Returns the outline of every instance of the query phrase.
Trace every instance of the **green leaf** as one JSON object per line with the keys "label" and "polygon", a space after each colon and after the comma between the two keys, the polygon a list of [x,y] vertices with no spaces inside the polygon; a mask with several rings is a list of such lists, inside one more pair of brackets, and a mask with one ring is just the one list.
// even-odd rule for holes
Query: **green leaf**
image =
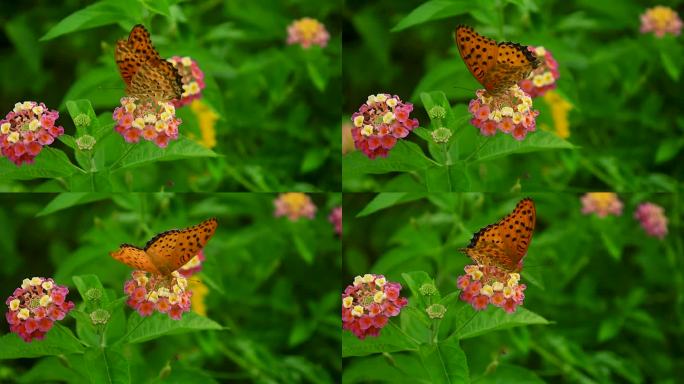
{"label": "green leaf", "polygon": [[385,354],[381,355],[364,357],[363,359],[350,359],[350,361],[345,361],[344,368],[342,375],[342,383],[347,384],[356,383],[383,382],[405,384],[427,383],[426,378],[427,374],[417,354]]}
{"label": "green leaf", "polygon": [[307,264],[312,264],[314,257],[313,251],[312,253],[307,244],[295,230],[292,230],[292,236],[293,242],[297,251],[302,258]]}
{"label": "green leaf", "polygon": [[327,83],[327,78],[322,74],[320,70],[315,63],[309,61],[307,64],[307,71],[312,82],[316,88],[321,92],[325,90]]}
{"label": "green leaf", "polygon": [[672,80],[676,81],[677,83],[680,75],[680,68],[679,64],[676,64],[672,57],[671,58],[670,53],[664,50],[660,50],[660,55],[661,61],[665,70]]}
{"label": "green leaf", "polygon": [[440,19],[466,13],[472,9],[472,2],[463,0],[431,0],[417,7],[408,15],[402,19],[392,28],[391,32],[396,32],[428,21]]}
{"label": "green leaf", "polygon": [[[433,279],[425,271],[416,271],[401,274],[412,294],[411,302],[412,306],[417,300],[420,304],[417,308],[422,311],[427,307],[427,298],[420,293],[421,286],[425,284],[432,284],[436,290],[436,285]],[[441,298],[441,297],[438,291],[432,297],[433,302],[438,302]]]}
{"label": "green leaf", "polygon": [[80,353],[84,353],[84,348],[78,340],[69,329],[56,322],[53,328],[48,332],[43,340],[35,340],[28,343],[23,341],[20,337],[13,333],[9,333],[0,337],[0,360],[5,359],[30,358],[53,355]]}
{"label": "green leaf", "polygon": [[534,372],[522,367],[502,363],[497,365],[495,369],[489,370],[484,375],[474,379],[472,383],[483,384],[518,383],[523,384],[542,384],[546,382],[537,376]]}
{"label": "green leaf", "polygon": [[[381,331],[379,336],[375,337],[368,337],[363,340],[359,339],[349,331],[345,330],[342,331],[342,357],[357,356],[364,356],[379,353],[385,353],[405,351],[415,351],[417,347],[396,328],[396,324],[387,324]],[[390,319],[391,322],[396,320]]]}
{"label": "green leaf", "polygon": [[41,152],[35,159],[34,164],[24,164],[19,167],[4,157],[0,158],[0,179],[7,180],[27,180],[41,178],[56,178],[69,176],[82,170],[71,163],[65,153],[58,149],[46,147]]}
{"label": "green leaf", "polygon": [[506,156],[511,154],[526,153],[544,150],[557,149],[576,149],[574,145],[562,139],[553,133],[539,130],[532,133],[521,142],[508,135],[499,134],[493,137],[489,137],[480,139],[486,141],[482,144],[482,148],[476,156],[476,161],[487,161]]}
{"label": "green leaf", "polygon": [[355,217],[364,217],[384,209],[389,208],[398,204],[412,201],[420,199],[425,196],[422,194],[409,194],[402,192],[388,192],[384,193],[378,193]]}
{"label": "green leaf", "polygon": [[[88,311],[105,306],[109,303],[109,299],[105,293],[104,287],[97,276],[92,274],[87,275],[73,276],[72,279],[83,300],[87,305]],[[86,293],[92,289],[100,291],[100,299],[96,302],[88,300]]]}
{"label": "green leaf", "polygon": [[330,152],[330,148],[312,148],[307,151],[301,164],[300,169],[301,173],[308,173],[314,171],[318,169],[324,164],[328,157]]}
{"label": "green leaf", "polygon": [[60,382],[80,384],[88,384],[91,382],[69,366],[71,362],[61,355],[60,357],[47,357],[37,360],[27,373],[22,374],[18,381],[19,383]]}
{"label": "green leaf", "polygon": [[113,346],[105,348],[92,348],[87,351],[84,356],[85,363],[89,366],[87,372],[89,373],[91,382],[98,383],[126,384],[131,382],[129,363],[129,358],[126,357],[120,347]]}
{"label": "green leaf", "polygon": [[159,161],[170,161],[184,159],[203,157],[219,157],[216,153],[188,138],[182,136],[177,140],[171,141],[167,148],[160,148],[154,143],[146,141],[134,144],[132,149],[120,160],[118,166],[114,167],[111,171],[125,169]]}
{"label": "green leaf", "polygon": [[425,155],[419,146],[414,143],[403,140],[400,140],[386,158],[377,158],[372,160],[368,158],[360,151],[356,151],[343,156],[343,172],[345,178],[365,174],[380,174],[392,172],[404,172],[422,170],[434,164]]}
{"label": "green leaf", "polygon": [[660,164],[668,161],[674,158],[681,150],[684,145],[684,138],[674,139],[670,138],[662,141],[658,147],[655,157],[655,163]]}
{"label": "green leaf", "polygon": [[38,217],[45,216],[56,212],[76,206],[90,203],[90,202],[102,200],[110,198],[112,196],[107,193],[89,193],[67,192],[58,195],[45,206],[40,212],[35,215]]}
{"label": "green leaf", "polygon": [[432,383],[470,383],[466,355],[460,347],[458,338],[453,337],[436,344],[426,344],[421,346],[419,352],[424,366],[430,377]]}
{"label": "green leaf", "polygon": [[474,312],[470,311],[463,311],[459,319],[460,327],[457,331],[457,336],[461,339],[469,338],[504,329],[527,325],[546,325],[551,323],[546,319],[524,308],[517,308],[516,312],[509,314],[499,307],[490,306],[487,310]]}
{"label": "green leaf", "polygon": [[188,312],[183,314],[180,320],[171,319],[167,314],[159,313],[155,313],[148,317],[142,317],[136,312],[129,317],[128,326],[128,333],[127,337],[119,342],[124,341],[130,343],[138,343],[158,338],[165,335],[178,334],[204,330],[221,330],[225,329],[221,325],[210,319],[199,315],[193,312]]}
{"label": "green leaf", "polygon": [[[80,100],[70,100],[66,102],[66,106],[73,121],[77,129],[77,133],[79,137],[85,134],[93,135],[93,134],[99,127],[99,121],[89,100],[82,99]],[[86,125],[76,124],[76,116],[85,115],[90,122]]]}
{"label": "green leaf", "polygon": [[135,0],[103,0],[77,11],[63,19],[49,30],[39,41],[49,40],[59,36],[77,31],[84,30],[100,26],[114,24],[128,20],[132,25],[141,18],[141,9]]}
{"label": "green leaf", "polygon": [[297,321],[290,332],[289,337],[288,343],[289,347],[294,347],[310,339],[316,329],[316,322],[310,319],[306,319],[304,318]]}

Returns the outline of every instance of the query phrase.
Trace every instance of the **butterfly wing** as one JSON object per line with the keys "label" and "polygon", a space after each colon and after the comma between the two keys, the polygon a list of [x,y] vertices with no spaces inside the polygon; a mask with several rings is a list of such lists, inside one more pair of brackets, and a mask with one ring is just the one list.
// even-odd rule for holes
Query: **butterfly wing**
{"label": "butterfly wing", "polygon": [[151,273],[158,274],[160,273],[144,250],[129,244],[122,244],[116,251],[109,253],[113,258],[127,265],[132,268],[139,270],[143,270]]}
{"label": "butterfly wing", "polygon": [[167,275],[184,265],[202,249],[213,235],[218,225],[216,218],[211,218],[197,225],[181,230],[171,230],[159,234],[149,241],[144,249],[161,274]]}
{"label": "butterfly wing", "polygon": [[131,96],[141,98],[151,97],[158,101],[168,101],[181,98],[182,92],[182,80],[176,68],[170,62],[163,60],[150,60],[142,65],[132,78],[131,82],[127,88],[127,93]]}
{"label": "butterfly wing", "polygon": [[537,65],[537,58],[526,47],[516,43],[506,42],[498,43],[497,59],[495,64],[485,74],[482,83],[489,92],[495,94],[504,91],[524,79],[528,77],[531,72]]}
{"label": "butterfly wing", "polygon": [[506,216],[494,224],[489,225],[483,228],[474,235],[468,247],[460,250],[481,265],[492,265],[509,272],[518,271],[520,261],[526,254],[530,243],[536,220],[536,211],[533,201],[527,197],[518,203],[512,213]]}
{"label": "butterfly wing", "polygon": [[472,27],[463,25],[459,25],[456,29],[455,38],[460,55],[471,73],[483,86],[487,87],[484,81],[489,70],[496,65],[498,55],[497,53],[499,48],[496,42],[492,39],[483,36],[474,31]]}
{"label": "butterfly wing", "polygon": [[127,40],[118,40],[115,52],[115,58],[121,75],[126,85],[126,93],[131,96],[141,98],[154,98],[159,101],[167,101],[180,98],[182,94],[182,82],[181,77],[176,68],[170,63],[162,59],[152,44],[149,33],[143,25],[137,24],[131,31]]}

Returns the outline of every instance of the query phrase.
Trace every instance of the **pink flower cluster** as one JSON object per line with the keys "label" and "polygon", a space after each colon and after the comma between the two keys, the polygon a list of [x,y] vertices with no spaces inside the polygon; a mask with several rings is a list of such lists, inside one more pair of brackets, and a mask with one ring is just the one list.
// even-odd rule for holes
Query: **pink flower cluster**
{"label": "pink flower cluster", "polygon": [[300,44],[303,48],[307,49],[313,45],[317,45],[324,48],[327,44],[330,36],[324,25],[313,18],[306,17],[301,19],[293,21],[287,28],[288,35],[287,44]]}
{"label": "pink flower cluster", "polygon": [[340,206],[333,208],[328,218],[328,219],[333,225],[336,233],[341,236],[342,234],[342,208],[343,207]]}
{"label": "pink flower cluster", "polygon": [[182,277],[179,273],[175,271],[170,275],[166,276],[151,274],[141,270],[136,270],[132,272],[132,279],[127,281],[124,286],[124,291],[128,296],[127,304],[138,312],[142,317],[151,315],[155,310],[167,314],[171,318],[175,320],[180,320],[183,313],[190,310],[192,291],[187,290],[188,282],[186,278]]}
{"label": "pink flower cluster", "polygon": [[519,284],[520,274],[505,272],[494,266],[466,265],[464,269],[466,274],[458,277],[457,282],[457,287],[462,291],[460,299],[471,304],[474,309],[479,310],[485,310],[489,303],[502,308],[507,312],[514,313],[518,306],[522,305],[525,297],[523,292],[526,288],[526,284]]}
{"label": "pink flower cluster", "polygon": [[21,287],[15,289],[14,293],[6,300],[9,310],[6,314],[6,318],[10,326],[10,331],[21,337],[26,343],[36,339],[41,340],[52,327],[55,321],[62,320],[74,306],[74,302],[66,301],[66,297],[69,291],[67,287],[55,284],[52,278],[34,277],[23,281]]}
{"label": "pink flower cluster", "polygon": [[205,257],[203,251],[204,250],[200,250],[196,256],[191,259],[185,264],[177,270],[183,277],[188,278],[202,270],[203,262],[205,261]]}
{"label": "pink flower cluster", "polygon": [[640,32],[643,33],[653,32],[657,37],[662,38],[667,33],[669,33],[677,36],[681,33],[682,25],[682,21],[677,13],[671,8],[664,6],[657,6],[647,9],[640,17],[641,21]]}
{"label": "pink flower cluster", "polygon": [[179,73],[182,79],[182,84],[183,92],[180,100],[174,100],[172,102],[176,108],[189,104],[194,100],[200,98],[202,90],[205,88],[204,75],[195,61],[189,57],[185,57],[173,56],[167,60],[175,66]]}
{"label": "pink flower cluster", "polygon": [[370,95],[365,103],[361,105],[358,111],[352,115],[353,126],[352,135],[356,148],[362,150],[371,160],[378,156],[385,157],[396,144],[398,139],[405,138],[414,129],[418,126],[418,120],[409,118],[410,114],[413,110],[413,105],[409,103],[404,103],[398,96],[382,93],[375,95]]}
{"label": "pink flower cluster", "polygon": [[274,213],[275,217],[287,216],[290,221],[297,221],[300,217],[305,217],[309,219],[313,219],[317,209],[309,196],[303,193],[295,192],[287,193],[280,194],[276,200],[274,200],[275,211]]}
{"label": "pink flower cluster", "polygon": [[647,202],[639,205],[635,212],[634,217],[640,222],[642,227],[648,235],[662,239],[666,236],[668,232],[667,225],[668,221],[663,208],[653,203]]}
{"label": "pink flower cluster", "polygon": [[532,72],[531,76],[519,82],[518,84],[522,90],[532,97],[536,97],[541,96],[548,91],[556,88],[557,84],[556,83],[560,76],[558,69],[558,64],[551,54],[551,52],[540,46],[538,47],[528,46],[528,50],[535,54],[539,61],[539,65]]}
{"label": "pink flower cluster", "polygon": [[139,141],[141,137],[152,142],[164,149],[168,144],[170,140],[174,140],[178,138],[178,128],[182,121],[175,114],[175,108],[171,102],[157,102],[150,100],[142,100],[130,97],[124,97],[120,99],[122,106],[115,109],[112,118],[118,122],[114,129],[121,134],[128,143],[135,143]]}
{"label": "pink flower cluster", "polygon": [[406,297],[400,297],[401,285],[395,282],[388,282],[383,275],[366,274],[362,276],[356,276],[352,285],[347,286],[342,296],[342,316],[343,328],[355,334],[359,339],[363,339],[367,336],[377,336],[382,328],[387,324],[389,318],[399,315],[402,308],[408,304]]}
{"label": "pink flower cluster", "polygon": [[63,127],[54,124],[60,114],[55,110],[50,110],[42,103],[31,101],[26,101],[22,103],[16,103],[13,111],[9,112],[4,119],[0,120],[0,153],[18,166],[24,163],[33,163],[34,159],[41,151],[43,146],[50,145],[56,138],[64,133]]}
{"label": "pink flower cluster", "polygon": [[511,134],[516,140],[523,140],[529,132],[536,131],[536,121],[539,111],[532,109],[532,99],[519,86],[515,85],[504,93],[495,97],[487,94],[486,90],[481,89],[476,92],[477,98],[470,101],[468,109],[472,115],[471,124],[480,129],[481,133],[486,136],[491,136],[500,131],[507,134]]}
{"label": "pink flower cluster", "polygon": [[603,218],[610,214],[612,215],[619,216],[622,214],[623,204],[615,193],[609,192],[590,192],[592,193],[587,193],[581,197],[582,207],[582,213],[585,214],[595,213],[598,217]]}

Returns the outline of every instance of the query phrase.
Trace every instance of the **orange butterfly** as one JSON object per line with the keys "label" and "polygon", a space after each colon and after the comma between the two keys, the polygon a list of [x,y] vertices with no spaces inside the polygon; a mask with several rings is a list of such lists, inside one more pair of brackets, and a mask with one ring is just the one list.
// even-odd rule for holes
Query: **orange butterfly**
{"label": "orange butterfly", "polygon": [[535,55],[524,46],[510,42],[501,42],[497,44],[495,40],[483,36],[474,31],[472,27],[460,25],[456,28],[455,38],[460,55],[471,73],[485,88],[490,94],[496,95],[508,89],[522,80],[528,77],[532,70],[537,67],[538,61]]}
{"label": "orange butterfly", "polygon": [[126,85],[126,93],[130,96],[142,99],[153,99],[157,101],[170,101],[176,99],[180,99],[183,91],[181,77],[176,68],[169,62],[161,58],[152,44],[149,33],[143,25],[139,24],[133,27],[127,40],[117,40],[115,55],[117,66]]}
{"label": "orange butterfly", "polygon": [[521,261],[527,252],[532,236],[536,219],[536,211],[533,199],[525,198],[518,203],[513,211],[495,224],[488,225],[475,233],[468,247],[459,249],[480,265],[493,266],[507,272],[519,272],[522,266]]}
{"label": "orange butterfly", "polygon": [[113,258],[133,268],[160,275],[168,275],[181,267],[197,254],[206,244],[213,235],[218,225],[216,218],[210,218],[197,225],[180,230],[171,230],[160,233],[154,237],[142,248],[127,244],[122,244],[117,251],[109,253]]}

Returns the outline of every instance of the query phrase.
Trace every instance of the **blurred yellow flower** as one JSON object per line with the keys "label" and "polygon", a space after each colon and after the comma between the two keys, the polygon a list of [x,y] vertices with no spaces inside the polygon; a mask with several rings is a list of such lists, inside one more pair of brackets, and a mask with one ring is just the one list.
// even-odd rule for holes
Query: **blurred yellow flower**
{"label": "blurred yellow flower", "polygon": [[202,316],[206,316],[206,309],[205,298],[209,291],[208,287],[200,280],[195,278],[192,278],[188,280],[190,284],[190,289],[193,293],[191,300],[191,307],[193,311]]}
{"label": "blurred yellow flower", "polygon": [[216,135],[215,124],[219,117],[217,113],[200,100],[193,100],[190,106],[192,111],[196,116],[198,120],[198,124],[201,132],[201,139],[196,141],[207,148],[211,149],[216,146]]}
{"label": "blurred yellow flower", "polygon": [[[568,112],[574,107],[568,101],[564,99],[555,91],[549,91],[543,95],[543,100],[551,107],[551,113],[554,125],[554,132],[560,137],[564,139],[568,138],[570,136],[568,116]],[[542,128],[549,130],[547,126],[543,123]]]}

